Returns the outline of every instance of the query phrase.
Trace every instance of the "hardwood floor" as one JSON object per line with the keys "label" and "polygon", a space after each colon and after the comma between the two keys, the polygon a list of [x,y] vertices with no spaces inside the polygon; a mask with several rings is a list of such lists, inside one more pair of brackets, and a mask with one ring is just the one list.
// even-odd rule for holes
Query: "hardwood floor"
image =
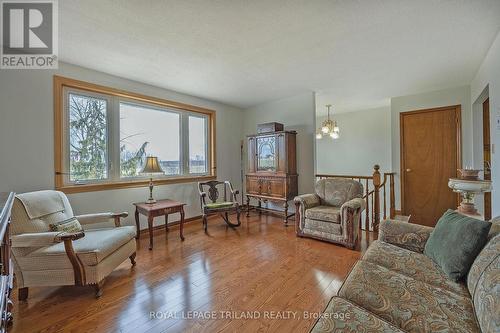
{"label": "hardwood floor", "polygon": [[294,226],[284,227],[280,217],[253,214],[248,218],[242,218],[242,225],[234,230],[227,227],[220,218],[209,219],[209,236],[203,233],[201,221],[186,224],[184,234],[187,240],[180,242],[177,227],[171,227],[168,235],[162,230],[156,230],[153,250],[149,252],[146,232],[138,242],[137,265],[133,269],[128,260],[118,267],[107,279],[102,297],[96,300],[91,287],[31,288],[28,302],[23,303],[17,302],[17,290],[14,294],[14,324],[10,331],[15,332],[254,332],[307,332],[315,321],[313,317],[322,311],[331,297],[335,295],[347,273],[374,237],[372,233],[363,232],[356,251],[331,244],[295,236]]}

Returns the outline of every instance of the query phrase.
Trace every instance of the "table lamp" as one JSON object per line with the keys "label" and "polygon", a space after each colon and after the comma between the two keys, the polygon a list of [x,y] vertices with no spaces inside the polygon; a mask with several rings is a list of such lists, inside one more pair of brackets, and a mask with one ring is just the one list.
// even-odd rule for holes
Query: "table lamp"
{"label": "table lamp", "polygon": [[149,188],[150,192],[149,199],[145,203],[152,204],[156,203],[156,201],[153,197],[152,192],[153,194],[153,186],[154,186],[152,177],[155,175],[164,174],[164,172],[160,166],[159,162],[157,157],[150,156],[146,158],[146,160],[145,164],[140,174],[149,176],[150,177]]}

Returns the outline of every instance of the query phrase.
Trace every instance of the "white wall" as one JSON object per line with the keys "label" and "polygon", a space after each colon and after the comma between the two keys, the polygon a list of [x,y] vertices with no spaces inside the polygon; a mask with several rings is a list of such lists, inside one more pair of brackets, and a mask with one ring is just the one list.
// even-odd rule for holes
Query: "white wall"
{"label": "white wall", "polygon": [[[471,99],[473,103],[473,109],[475,114],[481,110],[481,104],[485,97],[489,94],[490,114],[490,127],[491,143],[493,144],[492,155],[492,179],[493,183],[492,200],[492,216],[496,216],[500,215],[500,155],[497,150],[500,149],[500,130],[497,126],[496,119],[500,114],[500,32],[495,39],[471,84]],[[479,134],[473,136],[476,142],[483,139]],[[474,144],[475,149],[483,150],[480,145]],[[475,151],[473,155],[477,156],[483,153]]]}
{"label": "white wall", "polygon": [[[486,88],[478,99],[472,105],[472,113],[473,153],[473,167],[476,169],[484,170],[483,147],[483,110],[482,103],[487,99],[488,95],[488,89]],[[479,213],[483,215],[484,213],[484,195],[477,195],[474,199],[475,206]],[[485,174],[480,173],[480,178]]]}
{"label": "white wall", "polygon": [[[240,172],[240,157],[239,141],[242,131],[242,113],[239,109],[196,97],[190,96],[68,64],[60,63],[58,71],[46,70],[0,70],[0,155],[0,191],[8,191],[23,192],[54,188],[54,140],[52,76],[55,74],[151,96],[191,104],[216,110],[217,175],[219,179],[231,180],[236,188],[241,189]],[[128,211],[131,215],[126,219],[127,224],[134,224],[132,202],[144,201],[149,193],[147,187],[82,193],[68,195],[76,214],[104,211]],[[199,198],[195,183],[180,184],[157,186],[154,193],[156,198],[171,198],[187,203],[186,217],[200,215]],[[157,219],[159,223],[163,223],[164,219]],[[171,217],[171,222],[179,217]]]}
{"label": "white wall", "polygon": [[463,166],[472,165],[472,119],[470,91],[470,86],[464,86],[448,89],[407,96],[395,97],[391,99],[391,120],[392,154],[392,170],[396,172],[395,183],[395,189],[396,209],[400,209],[400,122],[399,118],[401,112],[404,112],[430,108],[455,105],[461,105],[462,137],[462,162]]}
{"label": "white wall", "polygon": [[244,110],[243,122],[244,126],[242,139],[245,140],[244,147],[246,155],[246,135],[257,133],[257,124],[272,122],[284,123],[285,130],[293,130],[297,131],[297,148],[298,188],[299,194],[306,193],[312,193],[314,186],[314,133],[315,112],[314,95],[312,92],[263,104]]}
{"label": "white wall", "polygon": [[[336,120],[340,129],[340,138],[336,140],[326,137],[316,140],[316,153],[317,173],[330,174],[365,175],[370,176],[373,172],[373,166],[378,163],[381,167],[380,172],[390,172],[392,167],[391,160],[391,111],[390,107],[378,108],[354,112],[334,114],[332,118]],[[316,117],[317,128],[326,118],[326,116]]]}

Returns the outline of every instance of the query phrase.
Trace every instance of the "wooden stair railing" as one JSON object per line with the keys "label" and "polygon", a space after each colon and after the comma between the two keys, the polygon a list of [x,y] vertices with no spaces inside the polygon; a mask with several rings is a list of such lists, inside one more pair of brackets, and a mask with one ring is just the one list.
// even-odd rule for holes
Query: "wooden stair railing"
{"label": "wooden stair railing", "polygon": [[[364,227],[360,223],[360,228],[369,230],[378,231],[378,227],[380,222],[381,212],[383,215],[383,219],[395,217],[395,213],[394,172],[383,172],[383,182],[382,180],[379,165],[375,165],[372,176],[346,175],[316,174],[316,180],[327,178],[344,178],[356,180],[363,184],[365,193],[363,197],[366,201],[365,220]],[[389,201],[389,207],[387,207],[387,201]],[[381,201],[381,192],[382,194],[382,204]],[[387,189],[389,190],[389,194],[387,194]],[[389,196],[389,200],[387,200],[387,196]]]}

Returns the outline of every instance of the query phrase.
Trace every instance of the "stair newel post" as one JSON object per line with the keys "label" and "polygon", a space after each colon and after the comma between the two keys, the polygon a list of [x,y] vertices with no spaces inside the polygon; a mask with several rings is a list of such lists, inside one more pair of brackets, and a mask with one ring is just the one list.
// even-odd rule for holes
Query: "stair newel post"
{"label": "stair newel post", "polygon": [[378,230],[379,225],[380,221],[380,199],[379,195],[380,195],[379,191],[381,183],[381,179],[380,172],[379,173],[380,166],[378,165],[374,165],[373,179],[374,189],[374,203],[372,208],[373,210],[374,215],[373,226],[373,231],[377,232]]}

